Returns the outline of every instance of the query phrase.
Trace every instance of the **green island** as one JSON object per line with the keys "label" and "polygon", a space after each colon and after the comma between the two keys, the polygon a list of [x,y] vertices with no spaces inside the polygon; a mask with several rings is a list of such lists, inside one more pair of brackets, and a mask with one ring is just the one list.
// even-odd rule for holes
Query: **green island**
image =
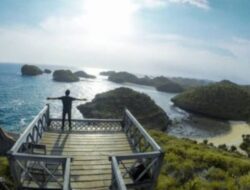
{"label": "green island", "polygon": [[173,78],[162,76],[155,77],[151,77],[145,76],[140,78],[135,75],[128,72],[127,72],[126,72],[104,71],[106,72],[101,72],[100,75],[108,76],[108,80],[114,82],[119,83],[123,83],[127,82],[142,85],[152,86],[156,88],[156,90],[163,92],[174,93],[179,93],[184,91],[190,88],[195,88],[195,87],[207,85],[210,81],[194,79],[183,78],[179,77],[173,77]]}
{"label": "green island", "polygon": [[75,75],[81,78],[87,78],[94,79],[97,77],[93,75],[91,75],[89,74],[84,71],[78,71],[74,72],[74,74]]}
{"label": "green island", "polygon": [[34,76],[43,74],[43,71],[38,67],[34,65],[26,65],[28,64],[24,65],[21,67],[21,72],[23,76]]}
{"label": "green island", "polygon": [[229,81],[223,81],[211,84],[206,86],[200,87],[186,91],[174,97],[171,101],[177,106],[185,110],[196,113],[215,118],[223,119],[228,120],[243,120],[247,121],[250,117],[250,94],[245,87],[236,84]]}
{"label": "green island", "polygon": [[79,81],[79,77],[77,76],[69,70],[55,70],[53,73],[53,80],[59,82],[75,82]]}
{"label": "green island", "polygon": [[120,118],[123,116],[123,112],[125,107],[129,109],[136,117],[146,128],[151,129],[158,129],[163,131],[167,129],[167,127],[171,122],[169,118],[165,112],[158,106],[154,102],[148,95],[141,93],[135,91],[128,88],[119,88],[100,94],[96,95],[96,97],[91,102],[81,105],[77,107],[84,117],[95,118]]}

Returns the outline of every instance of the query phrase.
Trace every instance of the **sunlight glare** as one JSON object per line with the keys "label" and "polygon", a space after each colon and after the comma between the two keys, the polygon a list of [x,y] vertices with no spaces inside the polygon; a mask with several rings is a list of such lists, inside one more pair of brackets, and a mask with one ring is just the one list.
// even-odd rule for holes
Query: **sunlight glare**
{"label": "sunlight glare", "polygon": [[132,32],[132,17],[134,12],[136,8],[130,0],[104,0],[106,1],[100,0],[86,0],[84,6],[85,18],[88,34],[94,38],[98,40],[103,40],[117,38],[130,35]]}

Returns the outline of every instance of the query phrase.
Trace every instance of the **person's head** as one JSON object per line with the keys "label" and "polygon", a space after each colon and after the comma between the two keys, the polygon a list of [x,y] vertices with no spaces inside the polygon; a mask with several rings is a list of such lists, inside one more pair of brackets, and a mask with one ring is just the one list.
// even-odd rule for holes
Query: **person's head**
{"label": "person's head", "polygon": [[70,92],[70,90],[66,90],[65,93],[66,96],[69,96]]}

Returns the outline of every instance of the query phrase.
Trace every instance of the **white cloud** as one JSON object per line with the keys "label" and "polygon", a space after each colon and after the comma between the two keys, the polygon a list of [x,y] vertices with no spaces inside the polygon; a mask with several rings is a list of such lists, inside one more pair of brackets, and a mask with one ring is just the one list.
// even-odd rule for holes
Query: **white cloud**
{"label": "white cloud", "polygon": [[[46,26],[42,30],[26,28],[22,28],[0,29],[0,61],[17,62],[41,63],[78,66],[107,68],[109,69],[128,70],[134,72],[152,74],[175,75],[201,78],[220,79],[226,78],[241,81],[249,81],[248,70],[249,66],[240,63],[238,58],[234,58],[216,53],[201,47],[207,44],[204,42],[176,35],[153,35],[133,36],[125,38],[117,38],[101,41],[94,41],[88,37],[87,33],[84,33],[84,29],[80,27],[81,31],[67,30],[61,30],[60,25],[65,25],[65,23],[60,23],[57,25],[53,25],[53,28]],[[230,48],[235,54],[241,46]],[[54,28],[60,28],[58,32]],[[250,47],[247,43],[246,47]],[[79,26],[76,23],[76,28]],[[68,23],[67,19],[65,22]]]}
{"label": "white cloud", "polygon": [[194,6],[200,8],[208,10],[210,8],[208,0],[137,0],[136,2],[140,4],[143,7],[155,8],[158,7],[165,6],[171,3],[181,4],[185,4]]}
{"label": "white cloud", "polygon": [[[172,34],[167,34],[161,35],[144,33],[139,35],[133,31],[135,28],[131,22],[135,10],[133,4],[125,4],[121,7],[128,6],[128,12],[119,14],[108,8],[112,14],[100,20],[96,21],[94,29],[89,30],[89,20],[92,14],[82,14],[69,17],[60,16],[48,18],[40,23],[40,28],[30,28],[18,26],[11,28],[0,28],[0,62],[24,62],[46,64],[70,65],[75,66],[97,67],[110,69],[127,70],[140,73],[172,75],[177,75],[201,78],[220,79],[226,78],[241,81],[249,81],[249,65],[247,64],[250,59],[248,52],[250,52],[250,42],[242,39],[236,38],[229,42],[218,44],[212,44],[209,42]],[[104,28],[106,23],[108,24],[117,22],[116,18],[111,18],[113,13],[117,17],[121,16],[128,23],[124,26],[114,25],[119,28],[112,30]],[[216,52],[216,47],[228,51],[235,55],[235,57]],[[214,52],[208,47],[212,46],[215,50]],[[94,14],[94,18],[102,16]],[[125,26],[128,30],[124,33]],[[129,17],[124,18],[125,14]],[[108,0],[110,3],[114,0]],[[111,19],[106,22],[107,18]]]}

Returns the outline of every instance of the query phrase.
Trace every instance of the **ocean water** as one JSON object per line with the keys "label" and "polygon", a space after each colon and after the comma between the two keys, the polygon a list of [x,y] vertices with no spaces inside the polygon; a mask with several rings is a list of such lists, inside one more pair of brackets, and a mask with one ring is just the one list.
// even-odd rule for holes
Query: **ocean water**
{"label": "ocean water", "polygon": [[[81,81],[73,83],[66,83],[56,82],[52,80],[52,74],[45,74],[33,77],[27,76],[22,76],[20,72],[21,68],[21,65],[15,64],[0,64],[0,127],[2,127],[8,131],[21,132],[46,104],[50,104],[52,117],[61,118],[62,103],[58,100],[49,101],[45,99],[48,97],[56,97],[64,95],[65,89],[70,89],[72,96],[80,98],[87,98],[89,102],[94,98],[96,94],[104,92],[120,87],[128,87],[134,90],[148,94],[167,114],[173,121],[173,125],[168,128],[167,133],[174,136],[194,139],[200,141],[207,139],[215,144],[221,144],[225,143],[229,145],[239,145],[241,141],[241,134],[250,134],[250,125],[244,122],[222,121],[204,117],[188,113],[172,105],[171,98],[177,94],[166,93],[157,91],[152,87],[127,83],[125,84],[118,84],[108,81],[106,76],[98,75],[103,69],[85,68],[70,68],[72,71],[83,70],[98,77],[95,79],[81,79]],[[76,106],[85,102],[76,101],[73,103],[72,118],[84,118],[76,108]],[[40,69],[48,68],[52,70],[59,69],[63,69],[66,67],[44,66],[40,65]]]}
{"label": "ocean water", "polygon": [[[61,117],[61,113],[62,105],[60,101],[56,100],[46,100],[47,97],[56,97],[64,95],[65,89],[70,89],[72,96],[80,98],[87,98],[89,102],[94,98],[96,94],[100,93],[123,86],[131,88],[140,92],[143,92],[151,96],[151,98],[167,112],[170,117],[183,117],[180,111],[173,111],[178,109],[173,107],[170,100],[175,94],[170,94],[158,92],[154,88],[146,86],[127,84],[120,85],[107,80],[107,77],[99,75],[100,69],[82,68],[72,68],[73,71],[84,69],[87,73],[93,74],[98,77],[95,79],[83,79],[79,82],[73,83],[66,83],[56,82],[52,80],[52,74],[45,74],[37,76],[22,76],[20,71],[21,69],[21,65],[15,64],[0,64],[0,126],[9,131],[19,131],[26,127],[27,125],[46,104],[49,103],[51,107],[51,115],[54,117]],[[78,104],[85,103],[78,101],[74,101],[73,105],[72,116],[74,118],[83,118],[79,111],[75,108]],[[56,69],[64,67],[43,66],[39,66],[42,68]]]}

